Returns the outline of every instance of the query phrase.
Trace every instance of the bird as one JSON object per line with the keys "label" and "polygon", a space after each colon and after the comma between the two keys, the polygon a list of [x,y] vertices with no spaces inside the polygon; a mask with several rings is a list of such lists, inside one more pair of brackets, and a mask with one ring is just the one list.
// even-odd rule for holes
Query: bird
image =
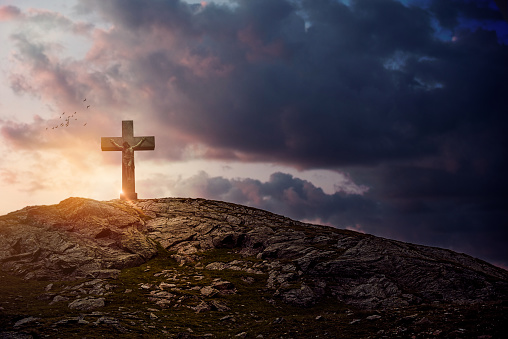
{"label": "bird", "polygon": [[86,126],[87,123],[86,123],[82,126]]}
{"label": "bird", "polygon": [[64,112],[61,114],[64,115],[66,113]]}
{"label": "bird", "polygon": [[86,97],[85,99],[82,101],[86,101]]}
{"label": "bird", "polygon": [[90,106],[89,104],[87,107],[87,110]]}

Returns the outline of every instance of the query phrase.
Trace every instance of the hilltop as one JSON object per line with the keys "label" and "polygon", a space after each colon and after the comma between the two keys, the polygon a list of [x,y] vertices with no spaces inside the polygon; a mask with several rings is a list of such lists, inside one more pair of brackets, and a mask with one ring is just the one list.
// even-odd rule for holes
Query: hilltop
{"label": "hilltop", "polygon": [[44,336],[59,333],[79,337],[92,333],[108,336],[138,337],[141,333],[146,336],[189,337],[301,337],[318,335],[329,337],[433,337],[470,337],[506,334],[508,299],[508,272],[481,260],[449,250],[401,242],[356,232],[300,222],[262,210],[225,202],[182,198],[149,199],[130,202],[115,200],[102,202],[83,198],[69,198],[56,205],[27,207],[0,217],[0,266],[4,283],[0,290],[0,338],[18,335]]}

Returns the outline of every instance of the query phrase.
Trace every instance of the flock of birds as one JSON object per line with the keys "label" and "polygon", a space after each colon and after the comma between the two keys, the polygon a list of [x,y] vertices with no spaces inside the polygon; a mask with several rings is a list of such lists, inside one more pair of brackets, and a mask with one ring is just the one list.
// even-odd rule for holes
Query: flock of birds
{"label": "flock of birds", "polygon": [[[55,126],[51,127],[52,130],[61,127],[61,128],[66,127],[68,127],[73,118],[75,119],[73,120],[78,120],[77,116],[78,112],[76,110],[73,114],[65,116],[66,112],[63,112],[60,116],[59,118],[62,119],[63,116],[65,118],[64,121],[65,122],[60,123]],[[90,108],[90,104],[86,106],[87,109]],[[86,122],[82,125],[85,126],[87,125],[87,122]],[[86,98],[82,101],[85,102],[86,102]],[[46,130],[50,129],[48,128],[50,127],[46,127]]]}

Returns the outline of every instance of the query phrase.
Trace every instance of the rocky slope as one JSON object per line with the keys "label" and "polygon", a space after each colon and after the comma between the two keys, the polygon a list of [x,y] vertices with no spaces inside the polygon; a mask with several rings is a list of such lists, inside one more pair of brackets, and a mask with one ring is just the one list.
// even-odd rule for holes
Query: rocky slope
{"label": "rocky slope", "polygon": [[[411,244],[329,227],[302,223],[258,209],[222,202],[199,199],[148,199],[129,203],[117,200],[103,202],[79,198],[70,198],[57,205],[27,207],[19,211],[0,217],[0,268],[9,276],[19,276],[28,281],[44,281],[44,290],[37,292],[37,298],[51,305],[65,304],[67,309],[81,312],[81,324],[90,323],[82,314],[113,304],[115,285],[131,270],[137,270],[139,277],[151,269],[151,262],[158,262],[159,270],[150,275],[151,281],[137,281],[136,290],[140,290],[144,300],[160,310],[183,305],[193,313],[230,311],[232,305],[226,299],[239,294],[249,295],[248,289],[256,285],[256,293],[269,305],[282,304],[307,310],[328,303],[358,310],[385,312],[424,305],[484,305],[508,300],[508,272],[478,259],[448,250]],[[35,316],[26,317],[12,316],[11,325],[17,328],[37,323]],[[96,327],[110,320],[118,331],[130,331],[107,317],[93,323]],[[76,281],[76,285],[52,287],[63,281]],[[378,313],[369,315],[375,320],[382,316]],[[153,320],[159,317],[152,312],[147,312]],[[227,276],[237,277],[233,283]],[[79,324],[79,316],[71,322]]]}

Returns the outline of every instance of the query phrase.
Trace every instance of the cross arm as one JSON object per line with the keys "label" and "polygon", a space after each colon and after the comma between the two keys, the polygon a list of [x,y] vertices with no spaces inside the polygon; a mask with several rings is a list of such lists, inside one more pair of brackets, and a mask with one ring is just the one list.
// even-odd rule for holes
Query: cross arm
{"label": "cross arm", "polygon": [[118,145],[122,145],[124,141],[122,137],[101,137],[101,147],[102,151],[121,151],[121,149],[120,149],[111,142],[111,140],[115,141]]}
{"label": "cross arm", "polygon": [[123,145],[124,141],[128,142],[130,146],[135,146],[144,138],[146,139],[138,146],[133,149],[137,151],[150,150],[155,150],[155,136],[146,136],[144,137],[138,137],[130,138],[126,140],[121,137],[101,137],[101,147],[102,151],[121,151],[121,149],[114,145],[111,140],[115,141],[119,145]]}
{"label": "cross arm", "polygon": [[154,150],[155,148],[155,137],[153,136],[145,136],[143,137],[135,137],[133,141],[134,145],[138,145],[141,142],[143,138],[145,139],[140,145],[135,147],[134,150],[138,151],[139,150]]}

